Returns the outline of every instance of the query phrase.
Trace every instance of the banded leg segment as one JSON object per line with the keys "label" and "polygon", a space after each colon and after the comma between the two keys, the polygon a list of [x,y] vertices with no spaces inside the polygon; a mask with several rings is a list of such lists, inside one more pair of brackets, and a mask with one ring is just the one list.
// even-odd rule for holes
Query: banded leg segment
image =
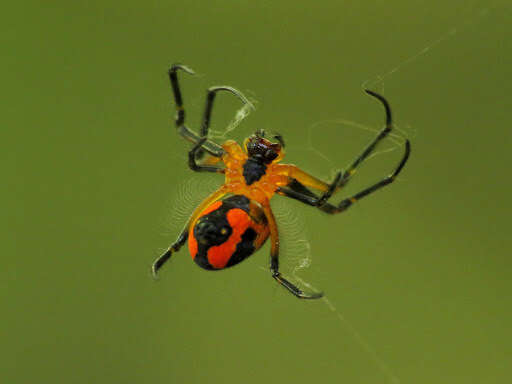
{"label": "banded leg segment", "polygon": [[[406,139],[404,154],[398,165],[392,173],[373,185],[359,192],[348,198],[342,200],[337,206],[326,202],[326,192],[323,196],[318,196],[308,189],[303,184],[296,180],[292,181],[288,186],[279,188],[277,192],[281,195],[295,199],[308,205],[316,207],[325,212],[331,214],[335,214],[343,212],[355,202],[387,185],[391,184],[396,178],[403,168],[409,157],[410,153],[410,141]],[[338,174],[339,179],[340,174]]]}
{"label": "banded leg segment", "polygon": [[173,253],[178,252],[183,245],[184,245],[188,238],[188,228],[187,226],[178,237],[176,241],[170,246],[166,252],[156,259],[152,265],[151,271],[154,278],[156,278],[159,270],[165,263],[169,260]]}
{"label": "banded leg segment", "polygon": [[296,180],[302,184],[303,186],[310,187],[325,193],[331,188],[331,185],[313,176],[294,165],[288,164],[279,164],[274,166],[279,174],[289,178],[291,181]]}
{"label": "banded leg segment", "polygon": [[279,271],[279,235],[276,221],[268,203],[262,206],[267,219],[269,227],[271,240],[271,253],[270,268],[273,278],[281,285],[298,298],[303,299],[316,299],[322,297],[324,293],[306,293],[300,289],[283,276]]}
{"label": "banded leg segment", "polygon": [[225,171],[224,169],[219,167],[208,165],[197,164],[196,160],[198,157],[198,152],[201,151],[201,148],[204,142],[207,140],[205,136],[199,140],[189,152],[188,155],[188,162],[189,166],[193,171],[200,172],[224,173]]}
{"label": "banded leg segment", "polygon": [[172,244],[166,252],[155,260],[151,268],[153,276],[156,278],[159,270],[165,263],[165,262],[169,260],[173,253],[179,251],[186,241],[188,239],[189,229],[195,222],[197,218],[201,213],[204,209],[214,202],[222,198],[227,192],[224,186],[223,186],[208,197],[195,209],[188,221],[185,228],[179,236],[177,240]]}

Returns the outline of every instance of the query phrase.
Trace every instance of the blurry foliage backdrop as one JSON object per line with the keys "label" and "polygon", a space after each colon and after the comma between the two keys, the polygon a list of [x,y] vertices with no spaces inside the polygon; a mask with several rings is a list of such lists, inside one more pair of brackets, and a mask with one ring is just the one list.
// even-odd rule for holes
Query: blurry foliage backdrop
{"label": "blurry foliage backdrop", "polygon": [[[233,1],[106,1],[11,2],[3,6],[0,23],[2,94],[1,120],[3,228],[2,233],[0,382],[5,383],[340,383],[384,383],[396,376],[404,383],[506,383],[512,378],[510,221],[511,71],[511,1]],[[382,106],[361,91],[365,84],[389,98],[399,131],[412,139],[412,158],[397,183],[361,202],[342,215],[331,217],[294,201],[278,203],[290,227],[282,230],[289,247],[282,257],[283,267],[290,274],[305,257],[312,265],[298,273],[301,279],[324,291],[338,312],[332,312],[325,301],[300,302],[275,284],[268,271],[268,246],[234,269],[213,273],[197,268],[184,248],[163,271],[159,282],[152,281],[148,270],[153,259],[174,240],[186,217],[174,210],[176,198],[186,194],[192,201],[208,194],[216,176],[196,176],[186,167],[187,144],[176,134],[172,121],[174,113],[166,71],[170,63],[178,61],[188,64],[201,75],[181,78],[190,126],[199,124],[206,87],[225,83],[238,88],[256,101],[257,107],[229,137],[241,139],[258,128],[279,131],[287,141],[287,160],[327,179],[356,156],[384,121]],[[364,164],[346,193],[354,192],[390,171],[403,150],[389,141],[383,152]],[[213,128],[222,132],[240,105],[232,96],[220,95],[213,115]],[[344,316],[365,341],[360,340],[340,316]],[[364,343],[385,363],[380,365]],[[192,179],[197,188],[183,189]],[[363,125],[342,124],[341,119]]]}

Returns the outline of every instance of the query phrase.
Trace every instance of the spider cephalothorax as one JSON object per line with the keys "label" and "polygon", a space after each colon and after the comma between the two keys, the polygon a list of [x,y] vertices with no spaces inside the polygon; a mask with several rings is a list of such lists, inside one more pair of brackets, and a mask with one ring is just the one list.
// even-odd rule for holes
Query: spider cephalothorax
{"label": "spider cephalothorax", "polygon": [[263,137],[263,131],[258,131],[257,133],[247,138],[244,143],[245,151],[247,152],[248,158],[243,167],[243,174],[246,184],[250,185],[259,180],[266,173],[268,164],[270,164],[275,161],[279,161],[282,157],[282,145],[279,143],[274,143]]}
{"label": "spider cephalothorax", "polygon": [[255,161],[260,162],[264,164],[268,164],[275,160],[280,154],[283,146],[279,143],[274,143],[267,139],[255,133],[245,140],[245,145],[249,158]]}

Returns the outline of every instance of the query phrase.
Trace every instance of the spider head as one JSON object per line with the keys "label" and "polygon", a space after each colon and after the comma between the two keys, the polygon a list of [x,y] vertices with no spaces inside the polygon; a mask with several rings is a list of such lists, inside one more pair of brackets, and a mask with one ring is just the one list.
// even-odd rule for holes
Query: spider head
{"label": "spider head", "polygon": [[244,143],[245,149],[249,157],[257,161],[265,164],[269,164],[282,158],[284,154],[284,141],[281,135],[274,135],[272,138],[278,142],[273,142],[265,138],[265,132],[259,129],[256,133],[247,138]]}

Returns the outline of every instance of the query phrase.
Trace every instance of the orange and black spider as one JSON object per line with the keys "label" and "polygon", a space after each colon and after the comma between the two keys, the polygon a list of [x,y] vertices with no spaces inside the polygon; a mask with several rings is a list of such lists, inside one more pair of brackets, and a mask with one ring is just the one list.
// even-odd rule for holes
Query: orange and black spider
{"label": "orange and black spider", "polygon": [[[329,214],[335,214],[343,212],[360,199],[393,182],[406,163],[410,153],[410,142],[406,139],[404,154],[393,172],[376,183],[335,205],[328,202],[330,197],[348,183],[357,168],[374,150],[379,142],[387,136],[393,127],[390,106],[384,97],[370,90],[365,91],[383,104],[386,114],[386,125],[345,171],[338,172],[331,183],[326,183],[290,164],[279,164],[284,156],[284,140],[279,134],[267,139],[262,129],[245,139],[242,147],[231,139],[219,145],[208,139],[208,131],[213,104],[217,92],[224,91],[232,93],[244,103],[249,103],[243,94],[231,87],[221,86],[209,88],[207,92],[206,104],[199,135],[185,125],[185,112],[177,75],[178,70],[194,75],[193,70],[183,65],[175,64],[168,70],[177,111],[176,124],[179,134],[194,144],[188,155],[188,164],[193,171],[225,174],[225,183],[208,197],[195,209],[182,232],[168,250],[153,263],[152,271],[155,276],[164,263],[188,241],[189,252],[196,263],[206,270],[219,270],[238,264],[259,249],[270,235],[271,242],[270,269],[273,278],[298,298],[313,299],[321,297],[322,293],[305,293],[279,272],[279,237],[277,224],[270,206],[270,200],[275,193],[295,199]],[[309,188],[320,191],[322,195],[316,195]]]}

